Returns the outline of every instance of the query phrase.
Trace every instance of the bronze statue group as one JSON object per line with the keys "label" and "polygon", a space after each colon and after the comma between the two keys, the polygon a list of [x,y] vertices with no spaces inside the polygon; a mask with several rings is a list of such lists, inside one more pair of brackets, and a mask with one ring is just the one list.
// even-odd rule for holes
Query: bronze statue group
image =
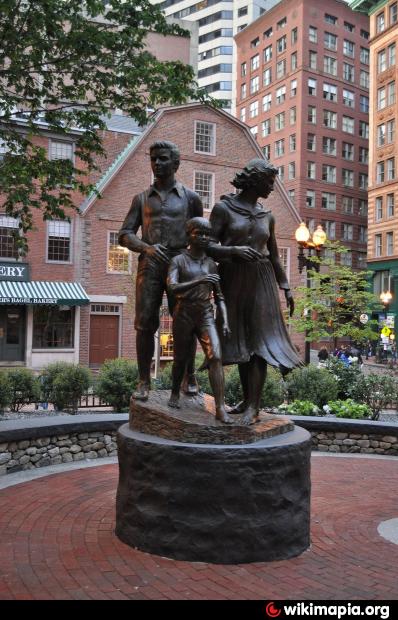
{"label": "bronze statue group", "polygon": [[[247,425],[258,420],[261,394],[266,377],[267,364],[277,367],[285,374],[302,363],[290,339],[281,310],[278,287],[283,290],[291,316],[294,310],[294,300],[279,256],[275,234],[275,221],[271,211],[264,209],[257,199],[266,199],[273,190],[277,170],[264,159],[252,159],[231,182],[239,192],[223,195],[211,211],[210,221],[204,218],[200,197],[175,180],[180,161],[178,146],[168,141],[159,141],[150,146],[150,159],[155,181],[149,189],[135,196],[119,234],[119,244],[139,254],[136,287],[135,327],[137,334],[137,351],[139,382],[133,398],[147,401],[150,389],[150,375],[155,335],[159,325],[159,310],[165,290],[173,323],[174,356],[169,407],[178,407],[182,381],[188,394],[196,393],[197,385],[194,373],[194,359],[198,339],[205,355],[216,406],[216,417],[221,423],[231,424],[233,414],[241,414],[240,423]],[[243,401],[227,413],[224,401],[224,381],[223,366],[227,364],[238,364],[243,396]],[[215,319],[212,303],[213,296],[217,309]]]}

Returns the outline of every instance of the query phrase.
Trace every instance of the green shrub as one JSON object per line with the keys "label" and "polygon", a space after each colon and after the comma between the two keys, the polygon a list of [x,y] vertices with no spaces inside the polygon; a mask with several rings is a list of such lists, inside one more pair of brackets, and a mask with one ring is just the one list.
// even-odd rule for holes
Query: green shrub
{"label": "green shrub", "polygon": [[284,414],[296,415],[311,416],[315,416],[324,415],[324,412],[316,405],[312,402],[307,400],[296,400],[289,404],[283,404],[278,407],[278,412]]}
{"label": "green shrub", "polygon": [[112,406],[114,411],[119,412],[128,410],[131,396],[137,385],[138,381],[138,367],[136,363],[126,359],[115,359],[105,361],[100,370],[98,375],[96,387],[96,394],[110,405]]}
{"label": "green shrub", "polygon": [[40,397],[40,387],[38,379],[34,376],[32,371],[25,368],[18,368],[7,371],[7,374],[11,389],[11,396],[10,407],[11,411],[16,412],[20,411],[24,405],[38,401]]}
{"label": "green shrub", "polygon": [[321,407],[330,400],[336,400],[338,392],[338,382],[326,369],[317,367],[311,364],[305,367],[295,369],[288,375],[285,381],[285,385],[288,401],[301,400],[307,400]]}
{"label": "green shrub", "polygon": [[83,394],[87,391],[92,381],[91,373],[88,368],[82,366],[64,362],[54,362],[45,367],[41,373],[40,380],[42,387],[42,400],[47,401],[53,404],[56,410],[71,410],[73,413],[77,411],[79,400]]}
{"label": "green shrub", "polygon": [[395,379],[391,375],[377,374],[370,374],[361,376],[350,390],[350,397],[357,402],[366,404],[371,409],[372,415],[371,420],[378,420],[381,410],[396,402],[398,385]]}
{"label": "green shrub", "polygon": [[0,412],[4,411],[8,407],[9,407],[11,402],[12,396],[12,392],[10,383],[8,375],[6,372],[0,371]]}
{"label": "green shrub", "polygon": [[353,363],[347,367],[345,364],[335,357],[329,357],[325,368],[330,372],[337,381],[338,389],[338,393],[337,395],[339,399],[347,399],[351,391],[359,378],[362,374],[359,366],[357,363]]}
{"label": "green shrub", "polygon": [[334,415],[338,418],[363,419],[366,419],[370,417],[372,413],[370,409],[366,404],[362,404],[358,403],[351,399],[342,400],[329,401],[327,406],[328,406],[330,413]]}

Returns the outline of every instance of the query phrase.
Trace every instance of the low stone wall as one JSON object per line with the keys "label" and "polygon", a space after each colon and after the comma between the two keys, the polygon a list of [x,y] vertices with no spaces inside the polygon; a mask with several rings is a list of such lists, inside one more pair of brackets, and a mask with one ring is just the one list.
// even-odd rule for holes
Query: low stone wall
{"label": "low stone wall", "polygon": [[[128,414],[100,414],[52,417],[4,421],[0,422],[0,475],[51,465],[87,459],[94,459],[117,455],[116,434],[120,425],[128,421]],[[312,434],[312,450],[336,453],[356,453],[385,455],[398,457],[398,425],[381,422],[373,422],[297,416],[287,416],[300,426],[306,429]]]}

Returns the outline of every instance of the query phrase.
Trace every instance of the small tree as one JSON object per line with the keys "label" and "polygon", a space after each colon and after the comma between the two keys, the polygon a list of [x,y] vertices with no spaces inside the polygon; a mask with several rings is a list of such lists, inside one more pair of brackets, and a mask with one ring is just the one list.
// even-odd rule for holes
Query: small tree
{"label": "small tree", "polygon": [[0,412],[1,412],[10,405],[12,396],[12,391],[11,386],[7,372],[0,371]]}
{"label": "small tree", "polygon": [[88,389],[92,381],[91,372],[85,367],[61,361],[48,364],[43,370],[40,377],[40,381],[42,388],[42,399],[52,403],[57,410],[69,409],[75,412],[78,407],[78,402],[81,397]]}
{"label": "small tree", "polygon": [[324,368],[319,369],[310,364],[309,366],[294,369],[286,378],[286,390],[289,402],[296,400],[310,401],[320,408],[330,400],[336,400],[338,392],[338,384],[336,379]]}
{"label": "small tree", "polygon": [[342,258],[349,250],[337,242],[328,242],[325,247],[331,257],[318,258],[313,257],[313,262],[319,264],[321,270],[310,269],[308,273],[311,283],[311,287],[298,287],[298,295],[296,299],[296,312],[291,320],[294,330],[306,334],[306,341],[317,342],[326,338],[331,339],[335,348],[338,338],[349,338],[353,341],[359,343],[369,340],[375,340],[379,337],[376,331],[377,321],[371,319],[365,324],[361,323],[360,316],[373,310],[381,308],[379,301],[376,296],[370,290],[367,271],[356,271],[342,263]]}
{"label": "small tree", "polygon": [[7,374],[11,389],[11,398],[10,409],[14,412],[20,411],[24,405],[34,402],[37,402],[40,397],[40,388],[38,380],[31,371],[25,368],[17,368],[19,369],[9,370]]}
{"label": "small tree", "polygon": [[136,363],[126,359],[118,358],[120,359],[106,360],[101,367],[98,377],[96,388],[97,395],[113,407],[113,411],[120,412],[128,409],[131,395],[136,387],[138,380],[138,368]]}
{"label": "small tree", "polygon": [[371,409],[372,413],[371,419],[375,420],[379,419],[382,410],[396,401],[397,387],[397,383],[393,376],[381,374],[369,374],[367,375],[362,375],[351,388],[350,395],[354,400],[360,403],[365,403]]}

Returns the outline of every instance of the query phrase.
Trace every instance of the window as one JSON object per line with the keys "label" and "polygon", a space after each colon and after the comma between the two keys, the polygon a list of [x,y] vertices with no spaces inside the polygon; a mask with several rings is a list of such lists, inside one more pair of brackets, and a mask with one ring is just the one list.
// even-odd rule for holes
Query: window
{"label": "window", "polygon": [[272,36],[273,32],[273,30],[271,26],[270,28],[265,31],[264,30],[263,37],[264,38],[268,38]]}
{"label": "window", "polygon": [[395,209],[394,195],[393,193],[387,195],[387,217],[393,217]]}
{"label": "window", "polygon": [[391,81],[387,86],[387,105],[389,106],[395,104],[395,81]]}
{"label": "window", "polygon": [[393,143],[395,139],[395,119],[393,119],[387,122],[387,142],[389,143]]}
{"label": "window", "polygon": [[364,173],[359,173],[359,189],[365,191],[367,190],[368,184],[368,175]]}
{"label": "window", "polygon": [[263,97],[262,104],[263,102],[263,111],[265,112],[270,110],[271,109],[272,99],[272,94],[270,93]]}
{"label": "window", "polygon": [[291,54],[291,69],[292,71],[296,70],[298,65],[298,61],[297,52],[295,52]]}
{"label": "window", "polygon": [[284,167],[283,165],[281,166],[277,166],[279,180],[280,179],[283,183],[284,179]]}
{"label": "window", "polygon": [[367,48],[361,47],[360,50],[360,59],[361,63],[368,65],[369,65],[370,60],[370,56],[369,49]]}
{"label": "window", "polygon": [[382,146],[385,144],[386,140],[386,125],[383,123],[377,127],[377,146]]}
{"label": "window", "polygon": [[216,155],[215,143],[216,145],[216,124],[199,121],[195,121],[195,152],[208,154],[212,155]]}
{"label": "window", "polygon": [[342,129],[342,130],[347,132],[348,133],[354,133],[355,123],[354,119],[349,116],[343,116]]}
{"label": "window", "polygon": [[272,45],[270,45],[266,47],[263,52],[263,59],[264,63],[269,62],[272,58]]}
{"label": "window", "polygon": [[258,100],[257,100],[253,102],[252,102],[249,107],[249,118],[253,118],[257,116],[259,111],[259,107]]}
{"label": "window", "polygon": [[373,283],[374,293],[378,295],[382,292],[389,290],[391,290],[391,276],[389,270],[379,271],[375,273]]}
{"label": "window", "polygon": [[308,112],[307,116],[308,122],[312,124],[316,124],[316,107],[314,106],[308,106]]}
{"label": "window", "polygon": [[354,199],[351,197],[347,196],[343,196],[342,199],[342,212],[348,214],[353,214],[354,212]]}
{"label": "window", "polygon": [[331,165],[323,164],[322,167],[322,180],[329,183],[336,183],[336,167]]}
{"label": "window", "polygon": [[107,273],[123,273],[127,274],[130,273],[131,264],[130,253],[126,248],[119,246],[118,241],[118,232],[109,230],[108,235],[107,269]]}
{"label": "window", "polygon": [[354,108],[355,106],[355,96],[354,92],[344,89],[343,90],[343,104],[347,106],[347,107]]}
{"label": "window", "polygon": [[346,160],[353,161],[354,159],[354,145],[350,143],[344,142],[342,144],[342,158]]}
{"label": "window", "polygon": [[246,109],[247,108],[243,107],[240,112],[240,120],[243,122],[247,121],[246,120]]}
{"label": "window", "polygon": [[238,15],[238,17],[240,17],[244,16],[248,14],[248,7],[246,6],[244,7],[239,8],[237,13]]}
{"label": "window", "polygon": [[289,151],[291,152],[295,152],[296,150],[296,134],[293,134],[289,136]]}
{"label": "window", "polygon": [[262,150],[265,158],[268,160],[270,159],[270,145],[264,145],[266,146],[262,147]]}
{"label": "window", "polygon": [[361,29],[360,32],[360,36],[365,39],[368,40],[369,38],[369,32],[363,29]]}
{"label": "window", "polygon": [[369,113],[369,97],[362,95],[360,95],[360,111],[364,113]]}
{"label": "window", "polygon": [[295,80],[291,80],[290,85],[290,97],[292,98],[296,96],[297,92],[297,79],[293,79]]}
{"label": "window", "polygon": [[386,54],[386,50],[384,49],[377,53],[377,67],[378,73],[380,73],[386,70],[387,66]]}
{"label": "window", "polygon": [[71,248],[71,222],[56,220],[48,222],[47,231],[48,238],[47,249],[47,261],[64,262],[69,262],[71,254],[70,252]]}
{"label": "window", "polygon": [[389,45],[388,48],[388,66],[390,67],[396,64],[396,46],[394,42],[393,44]]}
{"label": "window", "polygon": [[394,180],[395,178],[395,158],[393,157],[394,158],[389,158],[387,161],[387,180]]}
{"label": "window", "polygon": [[70,184],[72,172],[70,166],[70,162],[74,163],[73,162],[74,156],[74,144],[67,142],[62,142],[51,140],[49,150],[49,156],[51,160],[62,160],[67,162],[66,166],[64,182],[66,185]]}
{"label": "window", "polygon": [[336,239],[336,222],[334,221],[322,220],[322,225],[324,229],[328,239],[332,240]]}
{"label": "window", "polygon": [[354,171],[342,168],[342,182],[343,186],[348,187],[354,187]]}
{"label": "window", "polygon": [[369,152],[368,148],[364,147],[359,147],[359,162],[363,164],[368,164]]}
{"label": "window", "polygon": [[379,33],[384,31],[385,29],[385,18],[384,11],[383,11],[376,16],[376,31]]}
{"label": "window", "polygon": [[349,57],[354,58],[355,54],[355,45],[352,41],[344,39],[343,46],[343,51],[344,55]]}
{"label": "window", "polygon": [[281,112],[275,116],[275,130],[278,131],[284,129],[285,125],[285,112]]}
{"label": "window", "polygon": [[293,45],[297,43],[298,39],[298,28],[296,27],[292,29],[291,34],[291,44]]}
{"label": "window", "polygon": [[315,79],[309,78],[308,79],[308,94],[314,96],[316,96],[316,89],[317,83]]}
{"label": "window", "polygon": [[296,108],[295,106],[291,108],[290,109],[289,113],[290,119],[290,125],[294,125],[296,122],[296,116],[297,116],[296,112]]}
{"label": "window", "polygon": [[241,76],[244,77],[246,76],[247,72],[247,63],[245,62],[244,61],[241,65]]}
{"label": "window", "polygon": [[213,195],[214,193],[214,174],[212,173],[201,171],[194,171],[194,190],[200,197],[202,201],[204,209],[211,209],[214,203]]}
{"label": "window", "polygon": [[277,22],[277,29],[281,29],[285,27],[287,23],[287,18],[285,17],[283,18]]}
{"label": "window", "polygon": [[316,150],[316,135],[311,133],[310,133],[308,134],[307,135],[307,150],[315,152]]}
{"label": "window", "polygon": [[363,243],[367,243],[367,227],[360,224],[358,234],[358,238],[359,242]]}
{"label": "window", "polygon": [[354,66],[347,63],[343,63],[343,79],[350,82],[354,83]]}
{"label": "window", "polygon": [[251,71],[254,71],[258,69],[259,67],[259,54],[257,54],[251,58],[250,63],[250,67]]}
{"label": "window", "polygon": [[271,84],[272,79],[272,75],[271,68],[267,68],[269,69],[265,69],[263,73],[263,84],[266,86],[270,84]]}
{"label": "window", "polygon": [[381,221],[383,218],[383,199],[380,195],[380,197],[376,197],[375,204],[375,218],[376,222]]}
{"label": "window", "polygon": [[362,138],[369,139],[369,125],[368,123],[364,121],[360,121],[359,124],[359,136]]}
{"label": "window", "polygon": [[260,41],[259,37],[257,37],[251,41],[250,46],[252,48],[254,48],[258,46],[260,42]]}
{"label": "window", "polygon": [[337,87],[333,85],[325,83],[323,85],[323,98],[329,101],[337,101]]}
{"label": "window", "polygon": [[340,261],[342,265],[348,266],[352,266],[352,251],[348,251],[340,254]]}
{"label": "window", "polygon": [[330,50],[335,51],[337,50],[337,36],[331,33],[325,31],[324,36],[324,47]]}
{"label": "window", "polygon": [[281,86],[283,87],[278,88],[276,92],[276,103],[279,104],[283,103],[285,101],[286,97],[286,86]]}
{"label": "window", "polygon": [[335,129],[337,128],[337,113],[328,110],[324,110],[323,113],[323,126],[328,128]]}
{"label": "window", "polygon": [[280,261],[286,274],[289,280],[290,272],[290,248],[286,247],[279,247],[279,255]]}
{"label": "window", "polygon": [[361,70],[360,73],[360,86],[363,88],[369,89],[369,72],[364,70]]}
{"label": "window", "polygon": [[250,94],[253,94],[259,91],[260,81],[260,80],[259,76],[256,76],[250,79]]}
{"label": "window", "polygon": [[315,191],[311,190],[307,190],[306,195],[306,206],[309,208],[315,208],[316,200],[316,196]]}
{"label": "window", "polygon": [[315,51],[311,51],[310,49],[309,54],[309,64],[310,68],[315,69],[317,69],[317,52]]}
{"label": "window", "polygon": [[365,270],[367,266],[367,254],[364,252],[358,252],[357,255],[357,264],[360,269]]}
{"label": "window", "polygon": [[296,173],[295,162],[290,162],[288,166],[288,179],[291,180],[295,179]]}
{"label": "window", "polygon": [[384,161],[383,161],[376,163],[376,182],[378,183],[380,183],[384,182],[385,170],[385,165]]}
{"label": "window", "polygon": [[390,5],[389,10],[389,22],[390,26],[397,23],[398,19],[398,6],[396,1],[394,4]]}
{"label": "window", "polygon": [[324,20],[325,18],[325,22],[334,25],[336,25],[338,20],[335,16],[325,13]]}
{"label": "window", "polygon": [[312,26],[309,26],[309,41],[312,43],[317,43],[317,28]]}
{"label": "window", "polygon": [[278,39],[276,43],[276,48],[277,54],[281,53],[285,51],[287,46],[287,38],[285,34],[284,36]]}
{"label": "window", "polygon": [[75,308],[64,306],[50,306],[40,305],[38,306],[33,306],[33,332],[32,345],[35,349],[74,348],[74,336]]}
{"label": "window", "polygon": [[352,24],[348,22],[344,21],[344,29],[350,32],[354,32],[355,28],[356,27]]}
{"label": "window", "polygon": [[284,59],[282,60],[277,62],[276,67],[276,75],[277,79],[281,79],[286,73],[286,60]]}
{"label": "window", "polygon": [[367,200],[363,199],[359,199],[359,202],[358,215],[365,217],[367,217],[368,213],[368,204]]}
{"label": "window", "polygon": [[388,256],[392,256],[394,253],[394,245],[393,232],[387,232],[386,235],[386,255]]}
{"label": "window", "polygon": [[337,76],[337,61],[335,58],[328,56],[324,55],[324,72],[334,76]]}
{"label": "window", "polygon": [[331,155],[335,155],[337,154],[336,149],[336,139],[323,136],[322,141],[322,150],[324,154]]}
{"label": "window", "polygon": [[381,234],[377,234],[376,236],[375,234],[375,257],[381,257],[382,255],[382,236]]}
{"label": "window", "polygon": [[329,210],[336,210],[336,194],[328,193],[330,192],[322,192],[322,208]]}
{"label": "window", "polygon": [[16,236],[18,235],[19,227],[19,223],[17,219],[4,215],[0,215],[0,257],[5,258],[13,258],[17,259],[19,255],[16,243]]}
{"label": "window", "polygon": [[250,132],[251,132],[253,136],[257,136],[258,130],[258,126],[256,125],[251,127],[250,128]]}
{"label": "window", "polygon": [[307,162],[307,178],[310,179],[316,179],[316,166],[315,162],[309,162],[311,161]]}
{"label": "window", "polygon": [[284,155],[285,150],[284,145],[284,139],[282,139],[275,142],[275,157],[279,157]]}
{"label": "window", "polygon": [[377,90],[377,109],[379,110],[383,109],[386,105],[386,89],[387,88],[383,87]]}

